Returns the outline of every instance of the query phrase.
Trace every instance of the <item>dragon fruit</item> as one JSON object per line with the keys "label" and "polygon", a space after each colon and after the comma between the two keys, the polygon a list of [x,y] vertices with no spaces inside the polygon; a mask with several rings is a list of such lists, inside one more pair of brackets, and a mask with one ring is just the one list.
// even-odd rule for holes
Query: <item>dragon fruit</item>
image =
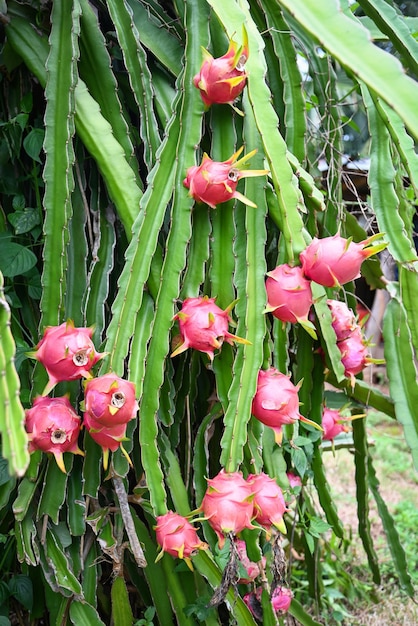
{"label": "dragon fruit", "polygon": [[157,559],[161,558],[164,552],[165,552],[176,558],[184,559],[191,568],[190,557],[194,555],[199,549],[207,549],[207,544],[200,540],[197,534],[195,527],[183,516],[173,511],[169,511],[165,514],[157,517],[157,524],[155,528],[157,542],[162,550]]}
{"label": "dragon fruit", "polygon": [[238,183],[241,178],[258,176],[267,174],[269,170],[250,170],[244,169],[248,160],[256,153],[255,149],[240,159],[237,160],[243,149],[242,146],[238,151],[231,156],[228,160],[222,162],[214,161],[205,153],[200,166],[191,166],[187,171],[186,177],[183,182],[184,186],[189,190],[189,195],[193,197],[197,202],[206,203],[209,207],[214,208],[218,205],[234,198],[239,200],[245,204],[252,207],[256,207],[256,205],[237,190]]}
{"label": "dragon fruit", "polygon": [[358,326],[354,313],[344,302],[332,299],[328,299],[327,304],[331,312],[332,320],[332,326],[336,334],[337,342],[346,339]]}
{"label": "dragon fruit", "polygon": [[81,425],[81,420],[74,410],[67,396],[54,398],[38,396],[34,401],[32,408],[25,410],[25,426],[29,440],[29,453],[38,450],[53,454],[58,466],[62,472],[66,473],[63,457],[64,451],[82,455],[84,454],[79,448],[77,443]]}
{"label": "dragon fruit", "polygon": [[181,342],[171,355],[173,357],[183,352],[189,348],[192,348],[207,354],[211,362],[214,357],[214,350],[221,348],[224,341],[231,344],[235,341],[236,342],[248,344],[249,342],[232,334],[228,330],[228,326],[231,320],[229,314],[233,304],[229,306],[226,310],[223,310],[215,304],[215,298],[204,297],[188,298],[183,302],[181,311],[176,314],[174,319],[179,321],[180,338]]}
{"label": "dragon fruit", "polygon": [[225,535],[232,533],[236,535],[245,528],[253,528],[251,522],[253,515],[253,490],[251,484],[244,479],[241,472],[226,472],[222,470],[213,478],[207,480],[208,486],[199,509],[204,513],[204,517],[209,523],[217,535],[219,545],[222,549],[225,542]]}
{"label": "dragon fruit", "polygon": [[[254,581],[261,573],[260,564],[253,562],[248,558],[246,546],[245,541],[241,539],[236,539],[235,544],[238,554],[239,560],[241,565],[245,571],[245,576],[241,577],[238,581],[238,583],[243,584],[247,584]],[[261,560],[261,567],[265,567],[266,563],[266,557],[263,556]]]}
{"label": "dragon fruit", "polygon": [[276,443],[281,444],[282,440],[282,425],[294,424],[298,419],[319,429],[318,425],[300,414],[299,407],[298,387],[291,382],[289,377],[283,374],[277,369],[271,367],[266,370],[260,370],[258,374],[256,394],[253,399],[252,406],[252,413],[254,417],[267,426],[274,430]]}
{"label": "dragon fruit", "polygon": [[349,429],[347,423],[351,419],[342,415],[342,414],[339,410],[330,408],[324,407],[322,418],[322,426],[324,430],[322,437],[323,440],[333,441],[335,437],[344,432],[348,432]]}
{"label": "dragon fruit", "polygon": [[85,396],[83,404],[84,412],[84,425],[93,439],[103,448],[104,468],[107,469],[109,450],[113,452],[120,448],[124,454],[122,443],[126,438],[126,430],[128,422],[134,418],[138,410],[138,404],[135,397],[135,385],[113,374],[107,374],[103,376],[88,380],[85,386]]}
{"label": "dragon fruit", "polygon": [[41,340],[33,352],[27,354],[43,364],[49,376],[49,381],[42,395],[47,395],[59,382],[91,377],[91,369],[105,354],[96,352],[95,347],[92,341],[93,328],[76,328],[71,320],[57,326],[47,327]]}
{"label": "dragon fruit", "polygon": [[284,322],[299,323],[316,338],[313,324],[308,319],[308,315],[313,301],[310,281],[305,278],[301,267],[296,266],[292,267],[287,264],[278,265],[273,271],[267,273],[267,278],[265,283],[268,302],[265,311],[270,312],[278,319]]}
{"label": "dragon fruit", "polygon": [[234,100],[238,97],[245,87],[247,76],[244,68],[249,55],[248,42],[247,34],[244,28],[243,46],[239,46],[236,42],[231,39],[227,51],[222,57],[214,58],[206,49],[202,48],[204,59],[199,73],[193,79],[193,83],[200,91],[201,97],[205,105],[208,107],[215,103],[222,104],[233,104]]}
{"label": "dragon fruit", "polygon": [[359,277],[361,265],[365,259],[387,247],[385,243],[378,244],[374,246],[366,247],[381,234],[376,235],[359,243],[344,238],[337,234],[336,235],[320,239],[314,238],[307,248],[301,252],[300,257],[303,271],[306,277],[326,287],[337,287]]}
{"label": "dragon fruit", "polygon": [[254,520],[268,531],[267,536],[269,536],[272,526],[286,534],[286,527],[284,523],[283,516],[287,509],[281,488],[278,485],[275,480],[266,474],[262,472],[256,475],[251,474],[247,477],[247,482],[249,482],[254,493],[254,498],[253,502],[254,508]]}
{"label": "dragon fruit", "polygon": [[345,369],[345,376],[350,377],[354,382],[354,377],[364,369],[369,363],[373,362],[369,355],[369,352],[366,344],[363,338],[360,327],[357,327],[347,338],[336,343],[341,353],[341,360]]}
{"label": "dragon fruit", "polygon": [[[273,610],[280,615],[286,613],[290,607],[293,595],[290,589],[282,586],[278,586],[273,591],[271,599]],[[262,597],[262,587],[257,587],[255,590],[247,594],[243,598],[243,600],[249,609],[251,613],[259,622],[263,622]]]}

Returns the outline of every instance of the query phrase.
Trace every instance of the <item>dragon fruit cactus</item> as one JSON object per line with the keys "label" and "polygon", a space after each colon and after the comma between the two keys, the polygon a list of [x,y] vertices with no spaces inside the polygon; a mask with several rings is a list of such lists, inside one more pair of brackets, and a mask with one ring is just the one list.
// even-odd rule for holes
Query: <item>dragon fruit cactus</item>
{"label": "dragon fruit cactus", "polygon": [[256,393],[253,399],[252,406],[252,413],[254,417],[267,426],[274,430],[276,443],[280,445],[283,437],[282,428],[283,425],[294,424],[298,419],[319,429],[318,425],[300,414],[299,407],[298,387],[291,382],[289,377],[285,375],[275,368],[271,367],[266,370],[260,370],[258,374]]}
{"label": "dragon fruit cactus", "polygon": [[183,516],[173,511],[169,511],[165,514],[157,517],[157,524],[154,528],[156,533],[156,538],[157,542],[162,549],[156,560],[159,560],[165,552],[176,558],[184,559],[187,564],[192,570],[190,559],[198,550],[207,549],[207,544],[200,540],[197,534],[195,527]]}
{"label": "dragon fruit cactus", "polygon": [[59,382],[91,377],[91,369],[105,354],[96,352],[95,347],[92,341],[93,328],[76,328],[71,320],[57,326],[47,327],[41,340],[33,352],[27,354],[43,364],[49,376],[49,381],[42,395],[47,395]]}
{"label": "dragon fruit cactus", "polygon": [[256,475],[250,474],[247,478],[247,482],[249,482],[254,493],[254,498],[253,502],[254,508],[254,520],[267,530],[267,539],[271,534],[271,528],[275,528],[284,534],[287,532],[283,517],[287,509],[282,491],[276,481],[265,473],[262,472]]}
{"label": "dragon fruit cactus", "polygon": [[208,486],[199,509],[203,512],[204,516],[217,535],[220,548],[225,544],[225,535],[230,533],[236,535],[246,528],[253,528],[251,522],[253,515],[253,501],[254,493],[251,484],[244,479],[241,472],[226,472],[222,470],[213,478],[207,480]]}
{"label": "dragon fruit cactus", "polygon": [[378,234],[359,243],[344,238],[337,234],[336,235],[319,239],[315,238],[300,255],[303,271],[306,277],[325,287],[338,287],[360,276],[360,269],[364,260],[387,247],[385,243],[369,246],[371,242],[382,235]]}
{"label": "dragon fruit cactus", "polygon": [[222,57],[214,58],[206,49],[202,48],[203,54],[203,62],[200,71],[193,79],[193,83],[200,91],[201,97],[206,107],[216,104],[228,104],[233,105],[234,100],[240,95],[246,84],[247,75],[245,71],[245,65],[249,55],[247,31],[243,28],[243,45],[239,46],[236,42],[231,39],[227,51]]}
{"label": "dragon fruit cactus", "polygon": [[258,176],[267,174],[269,170],[252,170],[244,169],[248,161],[256,152],[255,149],[237,161],[237,159],[243,150],[242,146],[238,151],[231,156],[228,160],[222,162],[214,161],[205,153],[200,166],[191,166],[187,171],[186,177],[183,182],[184,186],[189,190],[189,195],[193,197],[197,202],[206,203],[209,207],[214,208],[219,204],[226,202],[234,198],[239,200],[245,204],[252,207],[256,207],[256,205],[237,190],[238,183],[241,178]]}
{"label": "dragon fruit cactus", "polygon": [[332,299],[328,299],[327,304],[331,312],[332,320],[332,326],[336,334],[337,341],[341,341],[349,337],[352,332],[358,328],[358,324],[355,316],[353,312],[344,302]]}
{"label": "dragon fruit cactus", "polygon": [[[283,586],[279,586],[274,589],[271,597],[271,601],[273,609],[277,614],[281,615],[287,612],[290,607],[293,595],[289,588]],[[247,594],[243,598],[243,600],[249,609],[251,613],[259,622],[263,622],[262,597],[262,587],[257,587],[255,590]]]}
{"label": "dragon fruit cactus", "polygon": [[180,338],[181,342],[171,355],[173,357],[183,352],[189,348],[192,348],[207,354],[211,362],[214,357],[214,350],[221,348],[224,341],[231,344],[235,341],[241,343],[248,344],[248,341],[232,334],[228,331],[228,327],[231,320],[229,314],[234,304],[233,302],[227,309],[223,310],[215,304],[215,298],[204,297],[187,298],[183,303],[181,311],[177,313],[173,318],[179,322]]}
{"label": "dragon fruit cactus", "polygon": [[316,339],[316,334],[312,322],[308,320],[308,315],[313,301],[310,281],[305,278],[301,267],[296,266],[292,267],[287,264],[278,265],[273,271],[267,273],[267,278],[265,283],[268,301],[265,312],[271,312],[275,317],[283,322],[299,323]]}
{"label": "dragon fruit cactus", "polygon": [[93,439],[102,447],[104,456],[104,467],[107,468],[109,450],[113,452],[119,447],[123,450],[122,443],[125,439],[127,425],[130,420],[134,419],[138,409],[138,404],[135,397],[135,385],[113,374],[106,375],[88,380],[85,386],[85,394],[83,406],[84,410],[84,425]]}
{"label": "dragon fruit cactus", "polygon": [[29,453],[38,450],[53,454],[58,466],[62,472],[66,473],[63,457],[64,451],[82,455],[84,454],[78,447],[78,438],[81,426],[81,420],[74,410],[67,396],[54,398],[38,396],[34,401],[32,408],[25,410],[25,426],[29,440]]}

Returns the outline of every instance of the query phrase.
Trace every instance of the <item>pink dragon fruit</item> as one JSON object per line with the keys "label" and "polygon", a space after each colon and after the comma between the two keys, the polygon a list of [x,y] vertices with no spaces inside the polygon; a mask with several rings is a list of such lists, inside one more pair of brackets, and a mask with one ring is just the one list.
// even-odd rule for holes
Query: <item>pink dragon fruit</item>
{"label": "pink dragon fruit", "polygon": [[344,416],[339,410],[330,408],[324,407],[322,418],[322,426],[324,430],[322,437],[323,440],[333,441],[335,437],[344,432],[348,432],[349,428],[347,424],[351,419]]}
{"label": "pink dragon fruit", "polygon": [[253,528],[251,521],[253,514],[253,492],[251,484],[244,479],[241,472],[226,472],[222,469],[215,478],[207,480],[208,486],[202,501],[200,509],[218,537],[219,547],[223,547],[225,540],[225,535],[229,533],[236,535],[245,528]]}
{"label": "pink dragon fruit", "polygon": [[236,160],[243,150],[243,146],[236,152],[229,159],[223,162],[214,161],[205,153],[200,166],[191,166],[187,171],[186,177],[183,182],[184,186],[189,190],[189,195],[193,197],[197,202],[205,203],[212,208],[216,208],[217,205],[235,198],[247,205],[253,207],[257,207],[254,203],[236,190],[238,183],[241,178],[258,176],[267,174],[269,170],[250,170],[244,169],[249,159],[255,154],[256,150],[250,152],[239,160]]}
{"label": "pink dragon fruit", "polygon": [[[282,586],[279,586],[274,589],[271,599],[273,610],[280,615],[288,611],[289,610],[293,595],[290,589]],[[262,597],[262,587],[257,587],[255,590],[247,594],[242,598],[252,614],[259,622],[263,622]]]}
{"label": "pink dragon fruit", "polygon": [[332,299],[328,299],[327,304],[331,312],[332,320],[332,326],[336,334],[337,341],[341,341],[347,338],[358,326],[354,313],[344,302]]}
{"label": "pink dragon fruit", "polygon": [[345,376],[350,377],[354,385],[354,376],[361,372],[367,365],[373,361],[369,356],[368,349],[362,335],[360,327],[357,327],[347,338],[336,343],[341,353],[341,360],[345,369]]}
{"label": "pink dragon fruit", "polygon": [[298,488],[302,486],[302,481],[300,477],[292,472],[288,472],[286,473],[289,483],[289,485],[291,489]]}
{"label": "pink dragon fruit", "polygon": [[[261,573],[260,566],[258,563],[253,562],[248,558],[245,541],[240,539],[236,539],[235,544],[237,550],[240,563],[243,567],[245,569],[246,575],[238,580],[238,583],[243,584],[247,584],[254,581]],[[261,560],[261,566],[264,568],[266,564],[266,557],[263,556]]]}
{"label": "pink dragon fruit", "polygon": [[248,344],[249,342],[232,334],[228,331],[228,326],[230,322],[229,312],[234,304],[230,305],[226,310],[223,310],[215,304],[215,298],[211,298],[205,297],[187,298],[183,303],[181,311],[176,314],[174,319],[178,320],[180,333],[181,342],[171,355],[171,358],[183,352],[189,348],[192,348],[207,354],[211,361],[214,359],[214,350],[221,348],[223,341],[232,344],[234,341],[242,343]]}
{"label": "pink dragon fruit", "polygon": [[208,107],[215,103],[222,104],[233,104],[234,100],[238,97],[245,87],[247,76],[244,67],[249,55],[247,34],[244,28],[243,46],[240,46],[231,39],[226,54],[218,58],[214,58],[207,50],[203,48],[204,59],[199,73],[193,79],[193,83],[200,91],[201,97],[205,105]]}
{"label": "pink dragon fruit", "polygon": [[67,396],[53,398],[40,396],[34,399],[32,408],[25,411],[25,427],[29,437],[29,453],[38,450],[53,454],[58,466],[62,472],[66,473],[63,457],[64,451],[82,455],[84,454],[79,448],[77,443],[81,425],[81,420],[74,410]]}
{"label": "pink dragon fruit", "polygon": [[84,425],[93,439],[103,450],[103,461],[104,469],[107,469],[108,463],[109,451],[113,452],[120,448],[130,462],[129,458],[123,448],[122,443],[126,438],[126,430],[128,422],[134,418],[138,409],[138,404],[135,398],[135,385],[113,374],[108,374],[89,380],[85,386],[85,397],[83,405],[84,411]]}
{"label": "pink dragon fruit", "polygon": [[135,397],[135,384],[110,373],[105,375],[91,379],[86,383],[85,388],[84,408],[89,415],[91,419],[106,427],[111,428],[116,425],[125,424],[135,417],[138,408],[138,404]]}
{"label": "pink dragon fruit", "polygon": [[374,236],[359,243],[344,238],[337,234],[333,236],[320,239],[314,238],[304,251],[299,254],[305,276],[319,284],[328,287],[336,287],[344,284],[359,277],[361,265],[365,259],[387,247],[385,243],[365,247],[381,234]]}
{"label": "pink dragon fruit", "polygon": [[298,387],[293,384],[288,377],[275,368],[271,367],[267,370],[260,370],[258,376],[256,393],[253,399],[252,406],[252,412],[253,416],[267,426],[274,430],[276,443],[281,444],[282,440],[282,426],[288,424],[294,424],[298,419],[319,429],[318,425],[300,414],[299,407]]}
{"label": "pink dragon fruit", "polygon": [[96,352],[95,347],[91,339],[93,332],[93,328],[76,328],[70,319],[59,326],[46,328],[42,339],[37,346],[35,351],[27,354],[43,364],[49,376],[49,381],[42,395],[47,395],[59,382],[91,377],[91,369],[105,354]]}
{"label": "pink dragon fruit", "polygon": [[165,552],[176,558],[184,559],[191,568],[190,559],[198,550],[207,549],[207,544],[201,541],[198,536],[195,527],[184,517],[177,513],[169,510],[166,514],[157,517],[157,524],[155,528],[157,542],[162,550],[156,559],[159,560]]}
{"label": "pink dragon fruit", "polygon": [[278,265],[273,271],[267,273],[266,288],[268,302],[265,311],[272,312],[273,316],[284,322],[296,323],[299,322],[311,335],[312,333],[316,339],[316,335],[313,324],[308,319],[308,315],[313,301],[310,281],[305,278],[301,267],[296,266],[292,267],[287,264]]}
{"label": "pink dragon fruit", "polygon": [[253,500],[255,521],[268,531],[266,536],[269,536],[272,526],[285,534],[287,532],[283,517],[287,509],[281,488],[278,485],[275,480],[266,474],[262,472],[258,475],[250,474],[247,478],[247,482],[249,482],[255,495]]}

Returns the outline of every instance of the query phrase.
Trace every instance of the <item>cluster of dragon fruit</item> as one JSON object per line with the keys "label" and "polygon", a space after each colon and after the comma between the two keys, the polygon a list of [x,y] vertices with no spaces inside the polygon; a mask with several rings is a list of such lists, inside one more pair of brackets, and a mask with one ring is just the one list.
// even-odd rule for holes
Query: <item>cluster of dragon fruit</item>
{"label": "cluster of dragon fruit", "polygon": [[[32,355],[46,368],[50,379],[42,396],[35,399],[32,407],[26,413],[26,428],[31,452],[37,450],[53,454],[60,469],[65,472],[63,453],[84,454],[77,443],[83,427],[103,450],[104,465],[107,469],[109,453],[123,447],[128,422],[136,417],[138,407],[134,384],[111,373],[93,378],[92,369],[104,355],[97,352],[92,341],[93,328],[77,328],[69,321],[56,327],[49,327]],[[161,552],[184,560],[192,568],[191,558],[199,550],[208,548],[199,537],[194,522],[206,520],[215,532],[220,550],[228,540],[234,565],[232,583],[252,583],[252,590],[244,595],[244,600],[255,619],[262,620],[262,594],[267,579],[264,572],[265,556],[255,563],[248,559],[245,542],[238,536],[246,529],[262,528],[276,555],[276,574],[270,586],[270,600],[274,611],[281,614],[289,609],[293,595],[286,584],[281,564],[280,535],[287,531],[283,517],[302,482],[300,477],[289,473],[288,503],[276,480],[265,474],[243,476],[241,472],[221,472],[207,481],[207,489],[199,508],[187,518],[173,511],[157,517],[155,531]],[[337,288],[359,277],[362,262],[383,247],[370,245],[374,238],[357,243],[337,235],[319,239],[314,238],[300,255],[299,265],[281,264],[267,274],[265,285],[267,302],[265,314],[271,314],[283,323],[300,324],[316,339],[315,319],[311,311],[313,301],[311,281],[328,288]],[[347,430],[351,417],[344,416],[343,411],[324,407],[321,427],[301,414],[297,385],[277,369],[272,367],[258,372],[256,392],[252,402],[252,416],[273,431],[276,443],[281,446],[284,426],[300,421],[321,429],[323,439],[333,441],[336,436]],[[225,310],[217,306],[215,299],[204,295],[185,299],[174,319],[178,324],[179,333],[173,340],[172,358],[189,349],[200,351],[212,362],[223,343],[249,343],[229,331],[232,305]],[[267,175],[269,170],[248,170],[246,166],[254,151],[240,158],[242,147],[225,162],[216,162],[204,153],[201,165],[188,168],[184,184],[195,201],[213,207],[236,198],[252,208],[255,204],[236,190],[240,178]],[[200,72],[193,80],[207,108],[215,103],[233,105],[247,83],[245,64],[248,58],[248,42],[244,31],[242,47],[231,40],[227,54],[215,59],[206,50]],[[352,379],[370,363],[367,344],[355,315],[343,301],[328,299],[328,303],[346,377]],[[84,378],[83,419],[79,417],[67,397],[49,397],[56,383]],[[191,520],[196,513],[202,517]]]}

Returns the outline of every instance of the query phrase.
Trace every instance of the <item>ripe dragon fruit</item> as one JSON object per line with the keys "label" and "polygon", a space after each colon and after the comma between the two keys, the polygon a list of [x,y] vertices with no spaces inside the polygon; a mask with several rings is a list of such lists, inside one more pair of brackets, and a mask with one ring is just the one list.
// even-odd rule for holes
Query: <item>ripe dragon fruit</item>
{"label": "ripe dragon fruit", "polygon": [[275,368],[271,367],[268,369],[259,371],[258,376],[256,393],[253,399],[252,406],[252,412],[253,416],[267,426],[274,430],[276,443],[280,445],[282,441],[282,426],[288,424],[294,424],[298,419],[319,429],[318,425],[300,414],[299,407],[298,387],[293,384],[288,377]]}
{"label": "ripe dragon fruit", "polygon": [[244,67],[249,55],[248,42],[247,34],[244,28],[243,37],[243,45],[239,46],[231,38],[227,52],[222,57],[214,58],[206,49],[202,48],[204,59],[200,71],[193,79],[193,83],[200,91],[201,97],[205,105],[208,107],[215,103],[220,104],[228,104],[233,105],[234,100],[238,97],[245,87],[247,76]]}
{"label": "ripe dragon fruit", "polygon": [[156,540],[162,550],[157,557],[157,561],[162,557],[165,552],[176,558],[184,559],[191,569],[190,557],[194,555],[199,550],[208,548],[207,544],[200,540],[197,534],[195,527],[183,516],[173,511],[169,511],[165,514],[157,517],[157,524],[154,528],[156,533]]}
{"label": "ripe dragon fruit", "polygon": [[76,328],[70,319],[59,326],[47,327],[41,340],[34,351],[27,354],[43,364],[49,376],[49,381],[42,395],[47,395],[59,382],[91,377],[91,369],[105,354],[96,352],[95,347],[91,339],[93,332],[93,328]]}
{"label": "ripe dragon fruit", "polygon": [[138,404],[135,398],[135,385],[113,374],[108,374],[89,380],[85,386],[85,396],[83,405],[84,411],[84,425],[90,435],[103,449],[103,465],[107,470],[109,451],[115,452],[120,446],[123,453],[127,456],[121,443],[126,439],[126,430],[128,422],[134,418],[138,409]]}
{"label": "ripe dragon fruit", "polygon": [[324,430],[322,437],[323,440],[332,441],[335,439],[334,438],[343,432],[348,432],[349,428],[347,422],[351,420],[343,415],[339,410],[325,407],[322,414],[322,426]]}
{"label": "ripe dragon fruit", "polygon": [[[282,586],[278,586],[273,591],[271,599],[273,610],[280,615],[288,611],[289,610],[293,595],[290,589]],[[259,622],[263,622],[262,597],[262,587],[257,587],[255,590],[247,594],[243,598],[243,600],[249,609],[251,613]]]}
{"label": "ripe dragon fruit", "polygon": [[361,372],[370,363],[374,360],[370,358],[368,349],[362,335],[361,328],[357,327],[347,338],[336,343],[341,353],[341,360],[345,369],[345,376],[350,377],[354,385],[354,376]]}
{"label": "ripe dragon fruit", "polygon": [[285,534],[287,532],[283,517],[287,509],[282,491],[276,481],[265,473],[262,472],[256,475],[250,474],[247,478],[247,482],[249,482],[254,493],[254,498],[253,502],[254,508],[254,520],[267,530],[267,538],[269,537],[272,526]]}
{"label": "ripe dragon fruit", "polygon": [[38,396],[34,401],[32,408],[25,411],[25,426],[29,439],[29,453],[38,450],[53,454],[58,466],[62,472],[66,473],[63,457],[64,451],[82,455],[84,454],[79,448],[77,443],[81,425],[81,420],[74,410],[67,396],[54,398]]}
{"label": "ripe dragon fruit", "polygon": [[205,153],[200,166],[192,166],[188,168],[186,176],[183,182],[184,186],[189,190],[189,195],[193,197],[197,202],[206,203],[209,207],[214,208],[218,205],[234,198],[239,200],[245,204],[252,207],[257,207],[254,203],[236,190],[240,178],[253,177],[267,174],[269,170],[249,170],[245,169],[247,162],[256,152],[255,149],[240,159],[237,160],[243,149],[243,146],[236,152],[229,159],[223,162],[214,161]]}
{"label": "ripe dragon fruit", "polygon": [[[248,557],[247,552],[245,541],[241,539],[236,539],[235,544],[238,554],[239,560],[241,565],[245,571],[245,576],[242,576],[238,581],[239,584],[247,584],[254,581],[261,573],[260,565],[258,563],[250,561]],[[261,567],[264,568],[266,564],[266,557],[263,556],[261,560]]]}
{"label": "ripe dragon fruit", "polygon": [[211,298],[205,297],[188,298],[183,302],[182,309],[173,318],[179,322],[180,337],[181,342],[171,355],[171,357],[176,356],[189,348],[192,348],[207,354],[211,362],[214,357],[214,350],[221,348],[224,341],[231,344],[235,341],[236,342],[248,344],[249,342],[232,334],[228,330],[228,326],[230,322],[230,318],[229,313],[234,303],[225,310],[223,310],[215,304],[215,298]]}
{"label": "ripe dragon fruit", "polygon": [[307,248],[301,252],[300,257],[303,271],[306,277],[326,287],[337,287],[359,277],[361,265],[365,259],[387,247],[385,243],[378,244],[374,246],[366,247],[370,243],[381,235],[379,234],[357,243],[337,235],[320,239],[314,238]]}
{"label": "ripe dragon fruit", "polygon": [[268,301],[265,312],[270,312],[278,319],[284,322],[299,323],[316,339],[316,334],[312,322],[308,320],[308,315],[313,301],[310,281],[305,278],[301,267],[296,266],[292,267],[287,264],[278,265],[273,271],[267,273],[267,278],[265,283]]}
{"label": "ripe dragon fruit", "polygon": [[241,472],[226,472],[222,470],[213,478],[207,480],[208,486],[199,509],[203,512],[204,516],[217,535],[219,545],[222,549],[225,542],[225,535],[231,533],[236,535],[245,528],[253,528],[251,521],[253,514],[253,492],[251,484],[244,479]]}
{"label": "ripe dragon fruit", "polygon": [[331,312],[332,320],[332,326],[336,334],[337,342],[346,339],[358,326],[354,313],[344,302],[332,299],[328,299],[327,304]]}

